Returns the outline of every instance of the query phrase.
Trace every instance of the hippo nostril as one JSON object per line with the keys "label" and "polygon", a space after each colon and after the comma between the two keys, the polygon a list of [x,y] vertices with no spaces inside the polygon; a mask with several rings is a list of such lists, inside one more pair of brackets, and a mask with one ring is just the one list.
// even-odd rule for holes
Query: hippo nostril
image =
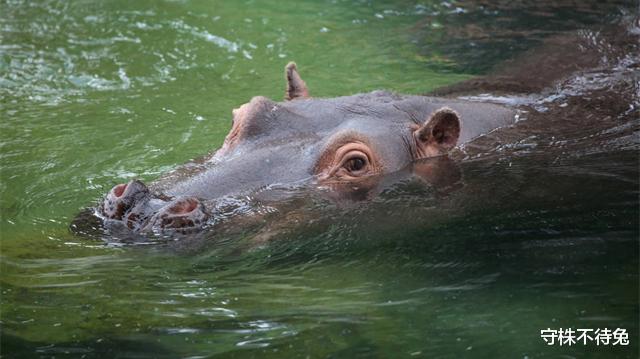
{"label": "hippo nostril", "polygon": [[168,229],[181,230],[185,230],[202,226],[209,218],[209,214],[204,205],[198,199],[191,197],[179,199],[167,205],[159,210],[149,221],[143,230],[163,230]]}
{"label": "hippo nostril", "polygon": [[105,197],[100,206],[101,214],[110,219],[121,220],[127,212],[131,212],[140,213],[144,212],[145,205],[149,200],[149,190],[143,183],[137,180],[133,180],[126,184],[120,184],[113,187]]}
{"label": "hippo nostril", "polygon": [[119,184],[112,189],[113,193],[114,194],[116,198],[121,197],[124,193],[128,185],[126,184]]}
{"label": "hippo nostril", "polygon": [[198,208],[199,202],[197,199],[191,198],[187,198],[177,203],[168,209],[168,212],[175,215],[183,215],[188,214],[192,212]]}

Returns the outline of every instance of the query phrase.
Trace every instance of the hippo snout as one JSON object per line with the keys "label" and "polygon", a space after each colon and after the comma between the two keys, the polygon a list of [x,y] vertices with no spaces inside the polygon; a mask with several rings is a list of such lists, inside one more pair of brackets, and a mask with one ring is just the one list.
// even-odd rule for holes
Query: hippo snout
{"label": "hippo snout", "polygon": [[186,232],[192,229],[203,227],[210,216],[203,203],[195,197],[184,197],[168,201],[153,197],[145,184],[138,180],[133,180],[127,183],[114,186],[108,193],[98,208],[101,215],[107,220],[119,221],[134,232],[143,233],[170,230],[175,230],[179,232]]}

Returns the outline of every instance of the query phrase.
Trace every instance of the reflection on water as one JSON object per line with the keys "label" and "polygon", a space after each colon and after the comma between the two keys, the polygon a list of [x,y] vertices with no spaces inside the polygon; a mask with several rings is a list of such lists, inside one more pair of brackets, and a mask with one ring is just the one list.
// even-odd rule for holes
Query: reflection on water
{"label": "reflection on water", "polygon": [[[637,352],[638,322],[638,64],[635,20],[622,17],[632,10],[625,2],[573,4],[573,9],[561,2],[490,4],[479,2],[398,3],[340,2],[255,2],[250,5],[230,2],[94,3],[8,1],[0,12],[1,209],[0,242],[2,353],[8,357],[205,357],[213,355],[290,357],[310,356],[527,357],[550,356],[634,357]],[[143,246],[117,246],[71,235],[66,228],[76,212],[115,184],[134,177],[150,180],[190,158],[219,146],[229,127],[230,110],[257,93],[281,99],[281,66],[291,58],[306,65],[307,81],[324,97],[383,87],[416,94],[469,78],[468,74],[496,66],[506,54],[520,54],[519,63],[550,55],[544,52],[574,41],[594,56],[575,62],[577,69],[540,70],[535,78],[556,81],[554,87],[538,91],[536,80],[515,86],[508,81],[524,76],[515,65],[481,81],[472,79],[446,93],[519,107],[518,123],[489,134],[451,154],[454,163],[418,164],[414,172],[395,174],[363,196],[341,201],[324,196],[293,195],[282,207],[269,207],[262,222],[226,227],[204,236]],[[546,347],[539,337],[540,328],[626,328],[632,343],[629,347]],[[560,32],[585,27],[575,38]],[[243,208],[247,203],[231,201],[228,208]],[[562,80],[564,71],[582,71]]]}
{"label": "reflection on water", "polygon": [[[635,4],[631,1],[617,0],[603,2],[587,1],[548,0],[534,1],[490,1],[458,0],[458,1],[431,3],[419,7],[425,16],[410,29],[416,43],[437,43],[437,53],[445,58],[456,57],[456,62],[442,62],[443,68],[472,73],[483,73],[504,60],[542,43],[549,36],[586,27],[598,28],[604,24],[616,22],[619,16],[633,14]],[[426,45],[419,53],[426,58],[435,57],[433,47]]]}

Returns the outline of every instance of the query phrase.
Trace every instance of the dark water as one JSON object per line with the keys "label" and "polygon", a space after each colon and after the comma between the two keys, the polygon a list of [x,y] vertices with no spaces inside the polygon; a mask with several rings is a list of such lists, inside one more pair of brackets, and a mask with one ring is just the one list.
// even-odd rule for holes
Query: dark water
{"label": "dark water", "polygon": [[[523,357],[638,357],[639,303],[639,158],[637,18],[637,6],[629,2],[412,2],[281,1],[215,2],[196,1],[128,2],[0,1],[0,169],[0,215],[1,352],[3,357],[312,357]],[[512,95],[472,90],[466,98],[518,106],[518,122],[454,151],[442,177],[429,184],[400,176],[366,201],[331,201],[299,194],[262,224],[224,230],[212,236],[143,245],[121,245],[72,235],[67,228],[73,216],[115,184],[134,178],[148,180],[220,145],[230,126],[230,110],[258,94],[280,99],[283,93],[282,68],[289,59],[297,61],[314,96],[335,96],[382,88],[408,93],[423,93],[483,74],[510,57],[531,58],[544,54],[546,40],[566,34],[574,35],[596,62],[567,58],[591,66],[543,91]],[[547,346],[540,337],[541,328],[626,328],[630,346]],[[314,215],[296,222],[299,207]]]}

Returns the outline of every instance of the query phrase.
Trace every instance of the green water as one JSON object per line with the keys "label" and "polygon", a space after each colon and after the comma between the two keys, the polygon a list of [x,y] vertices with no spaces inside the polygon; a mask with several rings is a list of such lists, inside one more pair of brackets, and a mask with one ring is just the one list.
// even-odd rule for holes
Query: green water
{"label": "green water", "polygon": [[[258,94],[281,100],[284,90],[282,70],[287,61],[296,60],[313,96],[338,96],[382,88],[415,95],[469,78],[496,65],[501,57],[515,55],[554,33],[612,21],[634,8],[625,2],[585,6],[574,11],[562,5],[551,16],[532,8],[479,10],[473,2],[339,1],[0,1],[0,167],[0,221],[1,349],[2,357],[209,357],[217,354],[232,357],[560,357],[636,357],[638,348],[638,145],[612,146],[602,151],[588,151],[578,145],[559,156],[533,152],[462,163],[466,188],[449,196],[416,192],[386,193],[365,209],[335,208],[337,215],[292,231],[264,247],[247,246],[243,236],[221,238],[197,251],[161,246],[116,246],[70,234],[67,225],[81,208],[101,197],[112,185],[136,178],[150,181],[172,168],[219,146],[230,127],[231,110]],[[632,345],[625,347],[545,346],[538,331],[548,328],[626,328]],[[456,29],[484,25],[496,40],[484,38],[472,47]],[[547,137],[513,143],[515,149],[553,142]],[[627,132],[603,131],[611,142]],[[574,136],[593,143],[593,132]]]}

